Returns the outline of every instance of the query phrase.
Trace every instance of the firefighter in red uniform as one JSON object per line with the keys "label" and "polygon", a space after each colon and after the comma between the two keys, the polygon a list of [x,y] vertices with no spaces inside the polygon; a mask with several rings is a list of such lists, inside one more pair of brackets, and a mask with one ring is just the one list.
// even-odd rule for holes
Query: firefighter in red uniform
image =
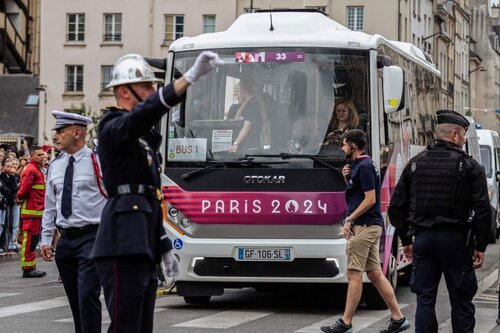
{"label": "firefighter in red uniform", "polygon": [[36,269],[36,247],[40,239],[41,223],[44,208],[45,186],[45,178],[41,170],[44,162],[44,152],[41,147],[35,146],[31,150],[31,160],[22,173],[20,183],[20,188],[18,192],[18,200],[22,202],[21,209],[21,229],[22,233],[21,244],[21,267],[23,271],[23,278],[31,278],[44,277],[46,273]]}

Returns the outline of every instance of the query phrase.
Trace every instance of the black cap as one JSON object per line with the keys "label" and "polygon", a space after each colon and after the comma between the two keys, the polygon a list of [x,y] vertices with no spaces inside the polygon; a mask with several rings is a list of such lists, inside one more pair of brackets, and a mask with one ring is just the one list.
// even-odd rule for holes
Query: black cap
{"label": "black cap", "polygon": [[451,110],[438,110],[436,113],[437,116],[437,120],[438,124],[455,124],[461,126],[466,130],[467,130],[470,124],[468,120],[462,115],[455,111]]}

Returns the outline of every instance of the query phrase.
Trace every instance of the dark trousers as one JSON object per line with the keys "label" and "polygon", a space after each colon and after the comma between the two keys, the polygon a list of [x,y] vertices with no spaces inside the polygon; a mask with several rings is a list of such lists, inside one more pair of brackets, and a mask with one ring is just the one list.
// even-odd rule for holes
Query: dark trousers
{"label": "dark trousers", "polygon": [[74,320],[75,331],[85,333],[101,332],[101,322],[102,316],[101,303],[99,299],[101,286],[96,272],[94,263],[90,256],[93,247],[96,231],[72,238],[62,236],[57,243],[55,260],[62,280],[65,291],[69,301]]}
{"label": "dark trousers", "polygon": [[439,228],[416,232],[413,248],[413,272],[410,283],[411,289],[417,296],[417,307],[415,321],[415,333],[438,333],[438,325],[435,310],[435,306],[438,287],[442,273],[444,275],[452,308],[451,315],[452,328],[454,333],[473,333],[475,324],[475,308],[472,301],[478,287],[475,273],[472,267],[472,249],[465,246],[463,230]]}
{"label": "dark trousers", "polygon": [[111,319],[111,323],[108,332],[153,332],[153,326],[154,308],[156,296],[157,282],[157,273],[155,263],[145,256],[124,256],[120,257],[103,257],[94,259],[96,266],[97,272],[103,286],[108,311]]}

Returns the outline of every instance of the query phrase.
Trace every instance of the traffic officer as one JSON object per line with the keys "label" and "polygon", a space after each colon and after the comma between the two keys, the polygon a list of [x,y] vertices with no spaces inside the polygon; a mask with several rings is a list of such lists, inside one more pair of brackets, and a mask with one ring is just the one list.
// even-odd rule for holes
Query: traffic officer
{"label": "traffic officer", "polygon": [[215,52],[204,51],[197,58],[193,66],[182,77],[155,92],[154,83],[163,81],[156,78],[152,69],[139,54],[126,55],[117,60],[112,71],[112,79],[108,86],[113,88],[118,107],[112,109],[99,123],[98,152],[102,167],[105,187],[109,195],[109,200],[105,206],[93,251],[97,272],[102,283],[107,306],[111,320],[109,332],[153,332],[153,315],[157,284],[156,264],[162,260],[166,275],[171,277],[178,274],[178,262],[173,254],[171,241],[167,237],[162,225],[161,202],[162,198],[160,174],[160,148],[161,136],[153,127],[171,108],[182,100],[188,86],[223,62]]}
{"label": "traffic officer", "polygon": [[42,230],[41,253],[44,260],[52,261],[51,245],[55,229],[59,229],[61,236],[57,243],[55,260],[68,298],[74,321],[75,332],[101,332],[101,303],[99,299],[101,287],[91,255],[92,249],[106,199],[100,187],[100,172],[95,154],[85,145],[86,127],[93,121],[89,118],[72,113],[57,111],[52,111],[52,115],[56,118],[53,139],[57,149],[63,152],[50,165],[48,170],[45,199],[45,208],[42,219]]}
{"label": "traffic officer", "polygon": [[456,112],[448,110],[437,111],[436,140],[425,150],[409,161],[400,177],[388,209],[390,221],[395,227],[404,247],[405,258],[413,261],[413,272],[410,282],[411,289],[417,296],[417,307],[415,321],[416,333],[429,333],[438,332],[438,325],[435,312],[435,305],[439,282],[443,273],[445,277],[452,309],[451,317],[453,332],[473,332],[475,323],[475,310],[472,300],[477,290],[477,282],[474,270],[482,266],[491,228],[490,209],[484,168],[462,150],[465,140],[465,134],[469,124],[465,117]]}

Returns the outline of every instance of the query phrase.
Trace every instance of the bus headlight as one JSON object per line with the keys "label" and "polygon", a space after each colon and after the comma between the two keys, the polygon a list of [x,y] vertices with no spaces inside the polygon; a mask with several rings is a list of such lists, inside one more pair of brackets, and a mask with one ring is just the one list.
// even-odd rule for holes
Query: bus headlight
{"label": "bus headlight", "polygon": [[171,207],[169,210],[169,215],[172,217],[176,217],[178,215],[178,211],[175,207]]}
{"label": "bus headlight", "polygon": [[167,219],[173,223],[177,224],[179,223],[178,218],[179,213],[178,209],[174,207],[170,207],[167,211]]}
{"label": "bus headlight", "polygon": [[180,223],[183,228],[187,228],[191,225],[191,221],[186,217],[182,217]]}

